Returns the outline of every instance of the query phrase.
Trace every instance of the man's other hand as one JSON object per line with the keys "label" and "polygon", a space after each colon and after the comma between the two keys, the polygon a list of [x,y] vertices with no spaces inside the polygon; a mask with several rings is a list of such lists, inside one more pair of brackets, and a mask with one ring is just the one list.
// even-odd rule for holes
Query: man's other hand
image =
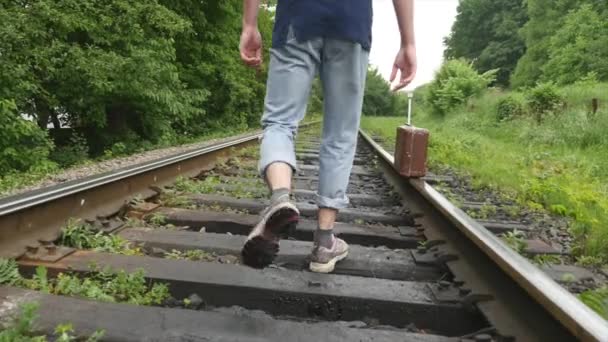
{"label": "man's other hand", "polygon": [[262,61],[262,38],[260,33],[257,27],[245,27],[243,30],[240,41],[240,52],[241,58],[246,65],[257,68],[261,65]]}
{"label": "man's other hand", "polygon": [[399,70],[400,72],[400,78],[399,83],[393,88],[393,92],[399,90],[407,86],[414,78],[416,74],[417,67],[416,54],[416,49],[413,44],[401,47],[395,59],[393,69],[390,78],[391,84],[395,79]]}

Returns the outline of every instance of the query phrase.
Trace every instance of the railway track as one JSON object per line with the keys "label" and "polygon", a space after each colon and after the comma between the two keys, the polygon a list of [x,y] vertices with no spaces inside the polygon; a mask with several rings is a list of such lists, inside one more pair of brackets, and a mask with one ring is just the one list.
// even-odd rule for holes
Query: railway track
{"label": "railway track", "polygon": [[[310,127],[298,138],[297,151],[300,168],[295,176],[293,194],[303,217],[292,239],[282,241],[278,257],[272,266],[260,270],[240,264],[240,248],[265,204],[265,190],[256,173],[257,134],[244,136],[188,153],[0,200],[0,247],[2,257],[17,258],[22,275],[33,275],[37,266],[45,266],[51,279],[62,272],[86,277],[102,269],[106,275],[143,269],[148,282],[167,285],[170,298],[149,306],[94,301],[78,297],[59,296],[17,287],[0,286],[0,320],[5,320],[17,311],[21,302],[34,301],[40,303],[38,330],[49,335],[58,323],[71,322],[79,334],[90,335],[97,329],[105,330],[105,339],[115,341],[447,341],[608,341],[608,327],[605,321],[448,201],[423,180],[403,180],[391,168],[393,158],[362,132],[349,187],[351,207],[340,212],[336,232],[351,245],[350,256],[338,264],[333,274],[315,274],[306,270],[315,222],[314,192],[318,170],[318,132]],[[84,218],[83,227],[128,241],[135,253],[113,253],[62,246],[57,239],[68,218]]]}

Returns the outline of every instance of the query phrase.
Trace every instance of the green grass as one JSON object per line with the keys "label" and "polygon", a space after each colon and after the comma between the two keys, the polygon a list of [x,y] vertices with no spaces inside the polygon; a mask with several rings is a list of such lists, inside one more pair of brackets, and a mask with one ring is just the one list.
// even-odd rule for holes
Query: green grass
{"label": "green grass", "polygon": [[[419,106],[415,109],[414,118],[415,125],[429,129],[431,133],[429,152],[429,165],[436,173],[447,165],[471,176],[475,187],[497,189],[506,196],[513,198],[521,205],[534,209],[543,210],[572,218],[571,230],[576,239],[573,253],[580,258],[593,257],[597,264],[606,264],[608,260],[608,152],[608,84],[576,85],[561,89],[568,105],[562,113],[547,116],[543,123],[537,124],[531,115],[524,115],[508,121],[497,121],[495,106],[498,100],[507,94],[491,90],[481,97],[443,117],[430,114]],[[388,147],[394,146],[395,128],[405,120],[401,117],[381,118],[363,117],[362,128],[387,138]],[[589,114],[591,99],[595,97],[600,99],[600,111],[594,115]]]}
{"label": "green grass", "polygon": [[589,290],[582,293],[578,296],[584,303],[590,307],[604,318],[608,320],[608,287],[604,286],[604,287],[593,290]]}

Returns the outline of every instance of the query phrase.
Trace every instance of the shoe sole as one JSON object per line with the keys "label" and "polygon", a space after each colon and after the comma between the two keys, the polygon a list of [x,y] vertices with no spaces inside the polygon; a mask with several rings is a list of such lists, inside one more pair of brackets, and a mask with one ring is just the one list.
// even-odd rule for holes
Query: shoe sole
{"label": "shoe sole", "polygon": [[[282,227],[290,222],[280,223],[279,225],[276,221],[281,219],[289,221],[291,217],[295,217],[295,222],[299,221],[299,212],[295,206],[291,203],[287,202],[282,204],[277,211],[267,218],[263,218],[267,222],[263,225],[259,225],[255,227],[253,231],[249,234],[248,239],[252,239],[255,237],[263,235],[264,232],[267,226],[273,227],[271,229],[272,233],[278,236],[284,235]],[[287,215],[288,212],[291,215]]]}
{"label": "shoe sole", "polygon": [[328,273],[332,272],[335,268],[336,263],[342,260],[347,257],[348,253],[348,250],[343,253],[337,256],[332,259],[327,263],[322,263],[310,262],[309,267],[310,271],[317,273]]}
{"label": "shoe sole", "polygon": [[[258,235],[249,238],[243,247],[241,254],[242,258],[244,264],[256,268],[263,268],[271,264],[277,256],[280,247],[276,241],[266,239],[262,236],[264,229],[259,229]],[[285,238],[292,234],[296,227],[298,222],[299,216],[298,212],[290,207],[284,207],[275,212],[268,220],[264,226],[267,226],[274,235],[280,238]]]}

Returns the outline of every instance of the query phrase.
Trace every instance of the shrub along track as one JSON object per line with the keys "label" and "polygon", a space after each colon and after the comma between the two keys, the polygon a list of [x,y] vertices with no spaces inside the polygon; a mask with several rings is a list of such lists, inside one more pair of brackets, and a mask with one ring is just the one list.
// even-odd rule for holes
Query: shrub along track
{"label": "shrub along track", "polygon": [[[193,341],[201,340],[378,341],[423,341],[496,340],[541,341],[600,340],[608,336],[608,328],[604,321],[443,198],[422,180],[407,181],[397,176],[390,165],[392,159],[363,133],[349,185],[351,208],[341,211],[335,231],[351,245],[350,257],[338,264],[333,275],[317,274],[305,270],[315,224],[315,208],[312,201],[317,184],[319,143],[316,129],[299,136],[297,150],[300,166],[294,180],[294,196],[303,217],[292,239],[281,241],[281,249],[274,264],[262,270],[241,266],[239,254],[245,238],[265,204],[265,190],[256,173],[255,144],[259,134],[222,143],[203,149],[91,178],[8,198],[0,202],[0,245],[3,257],[17,257],[22,274],[29,274],[35,266],[46,266],[51,277],[63,271],[85,276],[91,272],[91,264],[110,272],[144,270],[147,280],[168,285],[171,298],[156,306],[104,303],[78,298],[56,296],[14,287],[0,287],[0,319],[12,315],[22,301],[40,302],[39,328],[48,334],[60,322],[71,322],[78,333],[86,335],[102,328],[108,340]],[[69,217],[85,218],[92,229],[128,240],[143,256],[54,246],[61,228]]]}

